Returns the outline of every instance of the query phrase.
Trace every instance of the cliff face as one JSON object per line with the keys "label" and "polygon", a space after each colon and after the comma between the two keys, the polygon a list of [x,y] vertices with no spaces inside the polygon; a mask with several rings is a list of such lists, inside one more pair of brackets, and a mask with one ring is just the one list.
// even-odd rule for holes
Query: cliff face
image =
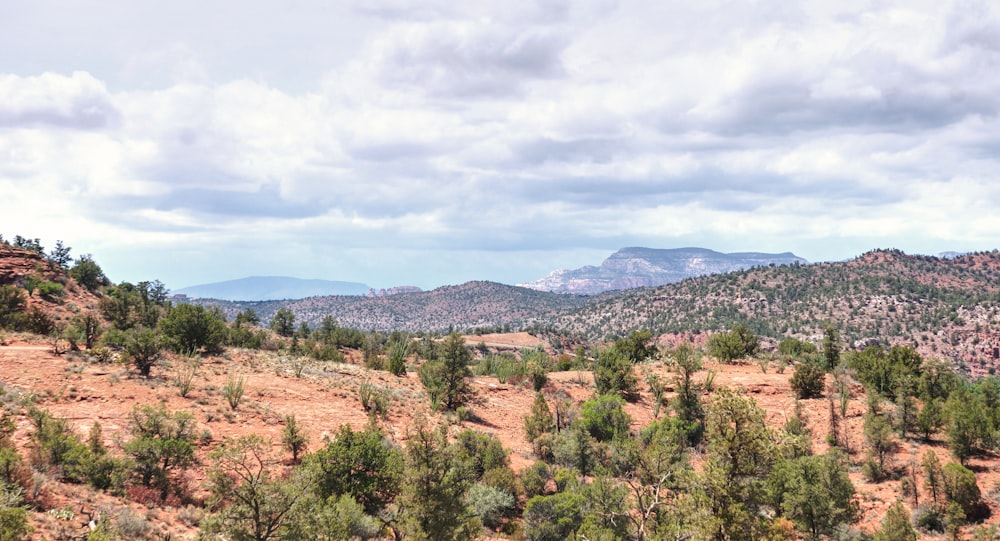
{"label": "cliff face", "polygon": [[701,248],[657,249],[631,247],[622,249],[608,257],[599,267],[585,266],[574,270],[560,269],[541,279],[517,285],[543,291],[583,294],[596,294],[606,291],[663,285],[694,277],[729,272],[759,266],[789,264],[807,264],[806,260],[791,253],[772,254],[751,252],[727,254]]}

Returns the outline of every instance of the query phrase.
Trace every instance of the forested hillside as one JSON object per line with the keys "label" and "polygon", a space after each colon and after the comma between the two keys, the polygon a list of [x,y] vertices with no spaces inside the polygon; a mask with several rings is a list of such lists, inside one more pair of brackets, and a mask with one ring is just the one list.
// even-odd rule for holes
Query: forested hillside
{"label": "forested hillside", "polygon": [[1000,255],[997,251],[965,255],[950,259],[908,255],[895,250],[878,250],[846,262],[760,267],[740,272],[704,277],[656,288],[630,290],[614,296],[607,295],[578,310],[559,317],[552,326],[559,330],[595,338],[623,335],[642,328],[657,334],[687,331],[718,332],[741,322],[758,334],[776,339],[786,336],[817,338],[827,322],[838,329],[852,348],[873,342],[909,344],[925,353],[968,364],[973,371],[997,360],[995,348],[1000,347],[1000,294]]}

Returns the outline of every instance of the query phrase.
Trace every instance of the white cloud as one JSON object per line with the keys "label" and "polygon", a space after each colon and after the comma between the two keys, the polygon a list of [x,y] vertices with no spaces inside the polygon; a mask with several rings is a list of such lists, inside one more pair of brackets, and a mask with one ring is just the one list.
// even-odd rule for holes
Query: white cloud
{"label": "white cloud", "polygon": [[[842,258],[882,245],[929,251],[953,242],[960,249],[990,249],[999,224],[988,210],[1000,202],[995,173],[1000,152],[1000,43],[992,31],[1000,17],[990,2],[814,2],[807,5],[608,1],[489,3],[367,1],[335,6],[304,0],[284,5],[229,2],[213,10],[185,2],[147,13],[124,3],[105,20],[82,4],[65,12],[74,24],[46,10],[20,9],[0,24],[0,65],[12,66],[0,82],[0,233],[62,238],[89,251],[106,250],[129,279],[156,277],[187,286],[222,259],[236,275],[263,272],[368,280],[377,286],[410,281],[425,286],[477,278],[526,281],[543,268],[579,266],[576,257],[630,245],[703,244],[713,249],[799,250],[810,259]],[[49,45],[20,30],[44,23],[59,31]],[[189,264],[170,266],[171,276],[155,276],[166,261],[183,259]],[[13,58],[11,50],[32,50],[32,58]],[[138,251],[143,257],[111,256],[118,250]]]}

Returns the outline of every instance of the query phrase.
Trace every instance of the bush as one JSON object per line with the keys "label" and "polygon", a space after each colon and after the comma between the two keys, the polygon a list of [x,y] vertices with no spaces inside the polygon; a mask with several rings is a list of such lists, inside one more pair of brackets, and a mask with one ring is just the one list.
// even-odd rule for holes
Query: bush
{"label": "bush", "polygon": [[45,281],[43,281],[37,284],[37,290],[42,298],[51,302],[58,300],[58,298],[62,296],[64,289],[62,284]]}
{"label": "bush", "polygon": [[728,332],[716,333],[710,336],[707,343],[707,347],[709,354],[717,358],[722,362],[728,364],[755,355],[759,349],[759,338],[755,335],[743,324],[737,324]]}
{"label": "bush", "polygon": [[527,502],[524,513],[524,525],[526,538],[532,541],[562,541],[566,539],[570,539],[582,523],[582,510],[585,502],[582,495],[570,491],[549,496],[535,496]]}
{"label": "bush", "polygon": [[593,370],[595,385],[599,394],[616,394],[628,401],[635,401],[638,397],[638,380],[633,371],[633,362],[614,347],[603,349],[598,353]]}
{"label": "bush", "polygon": [[24,291],[12,285],[4,285],[0,287],[0,328],[15,329],[19,329],[23,323],[22,314],[26,308],[27,296]]}
{"label": "bush", "polygon": [[508,467],[507,453],[499,439],[495,436],[469,429],[465,429],[458,434],[456,444],[457,453],[464,470],[465,477],[471,481],[479,481],[486,471]]}
{"label": "bush", "polygon": [[512,514],[516,507],[516,501],[514,496],[508,492],[495,487],[482,484],[473,484],[467,492],[464,499],[466,505],[474,515],[478,517],[484,526],[495,529],[501,525],[502,519]]}
{"label": "bush", "polygon": [[817,398],[822,396],[822,392],[825,385],[825,372],[818,366],[813,363],[805,362],[797,365],[795,371],[790,380],[791,388],[796,394],[797,398],[802,399]]}
{"label": "bush", "polygon": [[363,409],[371,415],[380,417],[384,419],[388,415],[390,398],[387,389],[376,386],[370,382],[366,381],[360,384],[358,388],[358,393]]}
{"label": "bush", "polygon": [[949,463],[942,468],[942,488],[948,500],[959,505],[968,520],[974,521],[989,517],[989,508],[981,501],[981,492],[978,486],[974,472],[958,463]]}
{"label": "bush", "polygon": [[24,320],[24,326],[27,331],[41,335],[50,335],[55,329],[55,323],[49,316],[36,306],[32,306],[30,310],[26,313]]}
{"label": "bush", "polygon": [[[124,347],[125,353],[132,361],[143,377],[148,377],[152,368],[159,360],[162,350],[162,338],[155,330],[144,327],[138,327],[126,331],[124,335]],[[110,341],[112,333],[108,332],[108,337]]]}
{"label": "bush", "polygon": [[632,419],[623,410],[624,399],[616,396],[604,395],[584,402],[581,407],[580,424],[588,433],[591,437],[600,442],[606,442],[628,434]]}
{"label": "bush", "polygon": [[915,509],[913,513],[913,522],[918,529],[924,532],[931,533],[940,533],[944,532],[944,520],[942,514],[935,506],[924,504]]}
{"label": "bush", "polygon": [[305,458],[306,465],[315,469],[317,473],[316,494],[325,499],[331,496],[346,494],[351,496],[364,507],[366,513],[376,515],[397,497],[400,491],[403,472],[403,453],[391,445],[377,427],[355,432],[347,424],[341,426],[334,439],[323,448]]}
{"label": "bush", "polygon": [[535,496],[546,494],[546,485],[553,477],[552,471],[548,464],[542,461],[537,461],[530,466],[521,471],[521,481],[524,488],[525,496],[530,499]]}
{"label": "bush", "polygon": [[241,402],[245,391],[245,378],[242,376],[236,376],[232,374],[228,377],[227,381],[222,390],[223,395],[231,409],[235,411]]}

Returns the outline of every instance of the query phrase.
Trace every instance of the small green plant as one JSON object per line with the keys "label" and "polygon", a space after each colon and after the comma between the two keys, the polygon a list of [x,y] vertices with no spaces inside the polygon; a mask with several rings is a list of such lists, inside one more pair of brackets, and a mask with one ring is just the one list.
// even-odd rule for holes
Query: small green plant
{"label": "small green plant", "polygon": [[653,397],[653,410],[654,418],[658,418],[662,406],[664,402],[666,386],[662,379],[656,374],[652,372],[646,373],[646,382]]}
{"label": "small green plant", "polygon": [[245,389],[245,378],[242,376],[236,376],[231,374],[222,390],[222,393],[230,407],[235,411],[238,407],[243,397]]}
{"label": "small green plant", "polygon": [[298,423],[294,415],[290,414],[284,417],[285,426],[282,432],[282,444],[292,455],[292,461],[297,464],[302,453],[308,444],[308,436]]}
{"label": "small green plant", "polygon": [[389,399],[387,391],[374,385],[370,382],[366,381],[360,384],[358,390],[360,401],[365,411],[374,416],[378,416],[384,419],[388,415],[389,403]]}
{"label": "small green plant", "polygon": [[175,370],[174,379],[181,397],[187,397],[193,387],[193,379],[196,374],[198,366],[197,359],[193,359],[179,363]]}
{"label": "small green plant", "polygon": [[802,399],[819,398],[822,394],[825,383],[825,373],[822,368],[815,364],[810,362],[802,362],[796,368],[790,380],[791,389],[796,393],[797,398]]}
{"label": "small green plant", "polygon": [[714,388],[714,381],[717,374],[715,370],[708,370],[705,379],[704,384],[704,388],[706,392],[711,393]]}
{"label": "small green plant", "polygon": [[405,359],[409,352],[409,339],[403,338],[389,343],[387,368],[394,376],[403,376],[406,372]]}

